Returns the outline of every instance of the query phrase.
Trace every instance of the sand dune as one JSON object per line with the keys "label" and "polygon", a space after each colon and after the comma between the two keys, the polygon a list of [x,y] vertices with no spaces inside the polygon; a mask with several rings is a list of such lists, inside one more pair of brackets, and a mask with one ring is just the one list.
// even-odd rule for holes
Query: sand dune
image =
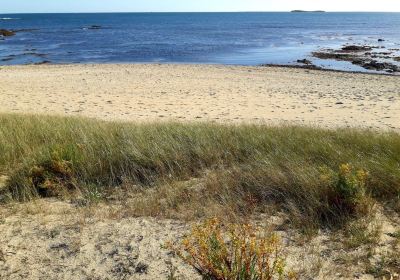
{"label": "sand dune", "polygon": [[[72,204],[51,199],[47,199],[24,204],[18,204],[0,208],[0,279],[32,280],[43,279],[96,279],[100,280],[117,279],[139,279],[143,280],[162,279],[203,279],[197,272],[163,247],[167,241],[179,240],[186,234],[191,225],[180,221],[150,218],[131,217],[117,206],[98,205],[94,207],[78,207]],[[350,251],[343,244],[343,236],[337,232],[328,233],[323,231],[305,242],[304,236],[292,230],[284,231],[278,230],[285,219],[279,215],[275,216],[260,215],[254,222],[272,229],[283,238],[288,267],[302,272],[301,279],[376,279],[371,275],[366,273],[362,260],[370,252],[367,245]],[[374,257],[379,263],[381,255],[389,258],[393,253],[392,244],[397,241],[394,236],[398,230],[398,215],[385,216],[379,212],[370,226],[379,221],[380,229],[379,244],[374,250]]]}
{"label": "sand dune", "polygon": [[214,66],[205,65],[52,65],[30,66],[8,66],[0,67],[0,112],[31,113],[67,115],[79,115],[110,120],[151,121],[160,120],[238,122],[254,122],[308,124],[330,127],[358,126],[381,129],[400,129],[400,78],[391,76],[344,73],[273,67]]}

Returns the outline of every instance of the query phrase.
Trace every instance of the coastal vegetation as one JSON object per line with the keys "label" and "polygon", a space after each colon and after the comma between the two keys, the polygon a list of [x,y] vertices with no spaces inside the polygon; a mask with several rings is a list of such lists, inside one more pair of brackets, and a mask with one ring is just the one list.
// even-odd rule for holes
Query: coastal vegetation
{"label": "coastal vegetation", "polygon": [[136,214],[170,216],[177,212],[186,213],[186,219],[218,216],[238,218],[269,210],[273,207],[289,214],[292,223],[313,228],[338,226],[352,218],[366,215],[377,201],[398,209],[398,199],[400,192],[400,136],[397,132],[354,129],[325,129],[295,126],[231,125],[204,123],[193,124],[175,123],[127,123],[109,122],[89,119],[3,114],[0,118],[0,173],[3,180],[0,197],[2,201],[26,201],[42,197],[56,197],[63,199],[82,197],[91,200],[104,200],[119,191],[140,193],[141,198],[135,205]]}
{"label": "coastal vegetation", "polygon": [[186,262],[192,266],[203,275],[205,279],[218,279],[225,280],[234,279],[241,280],[256,279],[261,280],[284,279],[297,279],[295,273],[291,271],[287,271],[285,267],[285,259],[282,252],[282,245],[279,237],[275,234],[268,234],[264,231],[249,224],[232,224],[225,226],[217,219],[212,219],[195,226],[187,237],[178,245],[168,244],[169,248]]}

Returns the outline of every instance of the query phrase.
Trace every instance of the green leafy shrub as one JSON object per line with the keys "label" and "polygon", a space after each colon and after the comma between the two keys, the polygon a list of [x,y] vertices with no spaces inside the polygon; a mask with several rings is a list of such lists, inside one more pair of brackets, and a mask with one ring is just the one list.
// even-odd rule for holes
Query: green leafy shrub
{"label": "green leafy shrub", "polygon": [[[45,197],[64,197],[68,196],[78,189],[78,187],[72,165],[72,162],[67,160],[62,159],[58,153],[53,152],[50,158],[36,163],[30,168],[24,167],[17,172],[14,173],[9,180],[9,187],[12,191],[17,192],[19,197],[29,199],[36,196]],[[20,182],[24,182],[25,187],[20,186]]]}
{"label": "green leafy shrub", "polygon": [[342,218],[346,216],[356,216],[369,213],[374,203],[371,197],[367,192],[367,182],[369,175],[369,173],[362,169],[355,170],[351,164],[345,163],[347,164],[341,164],[337,173],[325,170],[322,176],[327,183],[331,185],[327,195],[327,200],[328,208],[336,218]]}

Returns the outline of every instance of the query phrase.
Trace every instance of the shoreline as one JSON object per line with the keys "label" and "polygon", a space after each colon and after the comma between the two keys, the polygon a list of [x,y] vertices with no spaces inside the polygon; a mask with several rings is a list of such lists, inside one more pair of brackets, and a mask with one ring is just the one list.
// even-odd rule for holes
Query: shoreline
{"label": "shoreline", "polygon": [[384,74],[354,73],[326,70],[305,69],[298,67],[252,66],[185,64],[51,64],[47,65],[36,65],[0,66],[0,77],[3,82],[0,86],[0,113],[24,113],[69,116],[81,116],[109,120],[136,121],[141,122],[164,121],[203,122],[208,121],[224,123],[253,123],[307,125],[326,127],[354,127],[391,130],[400,130],[400,93],[397,76]]}
{"label": "shoreline", "polygon": [[359,71],[345,70],[326,68],[314,65],[287,64],[276,64],[270,63],[250,65],[242,64],[205,63],[171,62],[166,63],[154,62],[123,62],[89,63],[58,63],[47,61],[43,62],[35,63],[24,64],[6,65],[0,65],[0,68],[6,67],[15,67],[38,66],[80,66],[78,65],[87,66],[116,65],[158,65],[156,66],[166,65],[196,66],[199,65],[203,66],[236,67],[258,67],[279,68],[300,69],[316,71],[327,72],[347,73],[352,74],[360,74],[386,76],[400,77],[400,73],[390,73],[379,71],[374,72],[364,71]]}
{"label": "shoreline", "polygon": [[266,67],[277,68],[275,67],[282,68],[286,68],[301,69],[317,71],[328,72],[346,73],[353,74],[360,74],[373,75],[389,76],[400,77],[400,73],[391,73],[377,72],[357,71],[344,70],[334,69],[324,68],[316,66],[310,65],[296,65],[276,64],[263,64],[255,66],[258,67]]}

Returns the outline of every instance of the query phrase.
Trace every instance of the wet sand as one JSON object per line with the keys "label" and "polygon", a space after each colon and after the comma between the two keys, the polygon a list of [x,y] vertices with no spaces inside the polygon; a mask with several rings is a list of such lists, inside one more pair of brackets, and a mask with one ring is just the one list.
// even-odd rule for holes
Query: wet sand
{"label": "wet sand", "polygon": [[400,77],[393,76],[347,73],[276,67],[213,66],[207,65],[107,64],[103,65],[58,65],[6,66],[0,67],[0,113],[25,113],[86,116],[109,120],[146,121],[198,121],[270,123],[275,124],[283,123],[314,125],[325,127],[337,127],[358,126],[379,129],[400,129]]}

